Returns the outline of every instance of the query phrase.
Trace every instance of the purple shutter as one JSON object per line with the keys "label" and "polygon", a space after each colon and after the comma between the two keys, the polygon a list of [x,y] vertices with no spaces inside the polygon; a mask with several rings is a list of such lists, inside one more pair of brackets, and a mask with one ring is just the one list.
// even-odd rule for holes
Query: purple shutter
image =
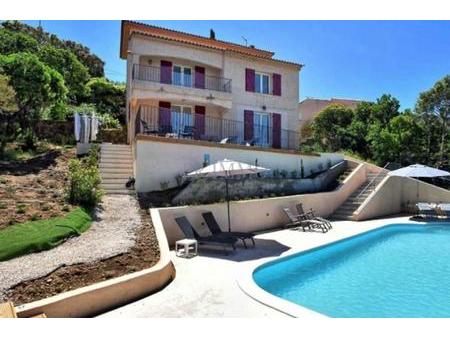
{"label": "purple shutter", "polygon": [[281,96],[281,75],[279,74],[273,74],[273,95]]}
{"label": "purple shutter", "polygon": [[205,134],[205,115],[206,111],[205,106],[195,106],[195,111],[194,128],[195,126],[194,133],[194,138],[198,140],[201,136]]}
{"label": "purple shutter", "polygon": [[172,132],[171,123],[171,103],[169,102],[159,101],[159,125],[161,133],[170,133]]}
{"label": "purple shutter", "polygon": [[275,148],[281,148],[281,115],[277,113],[273,113],[272,116],[272,147]]}
{"label": "purple shutter", "polygon": [[171,84],[172,82],[172,62],[169,61],[161,60],[160,75],[160,82],[162,83]]}
{"label": "purple shutter", "polygon": [[195,66],[195,88],[199,88],[204,89],[205,87],[205,67]]}
{"label": "purple shutter", "polygon": [[248,110],[244,110],[244,139],[245,141],[249,141],[253,139],[254,125],[253,127],[254,119],[254,115],[253,111]]}
{"label": "purple shutter", "polygon": [[245,73],[245,85],[246,91],[251,92],[255,92],[255,70],[246,68]]}

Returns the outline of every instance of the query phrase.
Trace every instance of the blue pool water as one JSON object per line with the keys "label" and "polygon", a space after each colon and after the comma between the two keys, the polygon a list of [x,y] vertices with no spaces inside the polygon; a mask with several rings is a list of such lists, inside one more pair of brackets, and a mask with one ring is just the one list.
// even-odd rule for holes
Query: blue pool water
{"label": "blue pool water", "polygon": [[289,301],[331,317],[450,317],[450,223],[421,225],[409,224],[394,224],[328,245],[274,261],[263,265],[254,272],[253,278],[259,286],[272,294]]}

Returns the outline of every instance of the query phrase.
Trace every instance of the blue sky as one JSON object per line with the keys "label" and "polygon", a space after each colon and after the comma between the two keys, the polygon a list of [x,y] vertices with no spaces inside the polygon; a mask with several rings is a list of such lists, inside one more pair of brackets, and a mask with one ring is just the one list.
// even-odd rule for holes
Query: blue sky
{"label": "blue sky", "polygon": [[[450,21],[142,21],[148,23],[201,35],[208,36],[210,27],[214,29],[218,39],[239,43],[244,43],[242,36],[257,47],[274,51],[277,58],[298,62],[306,65],[300,75],[300,98],[313,97],[325,98],[338,97],[373,100],[384,93],[389,93],[398,98],[403,108],[412,108],[420,92],[430,88],[437,80],[450,73]],[[120,21],[42,21],[43,28],[63,38],[82,42],[106,62],[105,68],[107,76],[114,80],[120,81],[125,79],[125,62],[119,58],[120,28]],[[36,26],[39,21],[25,21]]]}

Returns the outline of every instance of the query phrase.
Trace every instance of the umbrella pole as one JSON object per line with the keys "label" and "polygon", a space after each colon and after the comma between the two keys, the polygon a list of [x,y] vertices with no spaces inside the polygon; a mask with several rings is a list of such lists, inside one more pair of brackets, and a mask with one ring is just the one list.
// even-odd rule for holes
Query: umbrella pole
{"label": "umbrella pole", "polygon": [[230,212],[230,208],[229,191],[228,184],[228,180],[227,178],[225,179],[226,185],[226,191],[227,205],[228,223],[228,229],[230,233],[231,231]]}

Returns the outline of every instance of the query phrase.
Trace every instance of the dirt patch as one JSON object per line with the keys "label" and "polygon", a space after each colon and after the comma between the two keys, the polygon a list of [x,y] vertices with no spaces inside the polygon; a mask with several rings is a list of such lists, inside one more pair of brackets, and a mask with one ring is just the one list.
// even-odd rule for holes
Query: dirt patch
{"label": "dirt patch", "polygon": [[73,208],[64,201],[64,189],[67,183],[68,161],[76,156],[75,149],[60,149],[58,150],[53,150],[28,160],[6,163],[4,162],[0,163],[0,229],[18,223],[41,219],[46,219],[67,214]]}
{"label": "dirt patch", "polygon": [[159,259],[159,248],[149,212],[141,209],[140,211],[142,224],[136,234],[136,244],[127,252],[123,254],[93,263],[85,264],[79,264],[62,267],[43,277],[36,279],[23,282],[17,285],[5,292],[6,298],[18,305],[23,304],[42,299],[85,286],[148,268],[157,263]]}

